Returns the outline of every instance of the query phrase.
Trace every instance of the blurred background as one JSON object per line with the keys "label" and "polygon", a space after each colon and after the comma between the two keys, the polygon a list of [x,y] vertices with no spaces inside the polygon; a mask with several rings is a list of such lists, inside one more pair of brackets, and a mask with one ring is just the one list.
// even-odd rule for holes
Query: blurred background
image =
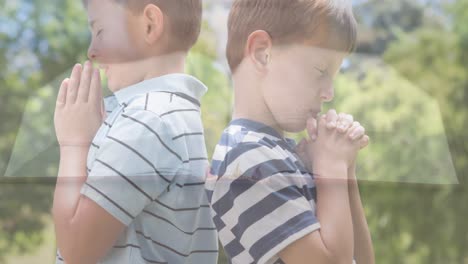
{"label": "blurred background", "polygon": [[[366,127],[372,144],[360,154],[358,169],[362,197],[375,248],[376,262],[384,264],[405,263],[468,264],[468,109],[468,0],[451,1],[447,0],[357,0],[352,2],[359,26],[357,51],[346,60],[336,81],[334,102],[326,106],[350,113]],[[54,231],[50,212],[58,163],[58,151],[53,128],[53,113],[56,94],[61,80],[67,76],[75,62],[84,62],[90,37],[87,27],[87,16],[79,0],[0,0],[0,264],[54,263],[55,253]],[[231,0],[206,0],[202,36],[188,57],[187,71],[202,80],[210,89],[202,102],[202,111],[205,127],[208,152],[212,152],[222,130],[230,120],[232,101],[232,89],[224,55],[226,35],[226,20]],[[227,263],[221,251],[219,263]],[[300,138],[303,134],[290,136]]]}

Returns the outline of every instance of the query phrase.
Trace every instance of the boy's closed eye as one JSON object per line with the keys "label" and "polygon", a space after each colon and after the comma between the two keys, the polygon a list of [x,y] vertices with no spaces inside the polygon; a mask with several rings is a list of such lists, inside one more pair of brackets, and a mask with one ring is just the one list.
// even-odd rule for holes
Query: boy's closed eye
{"label": "boy's closed eye", "polygon": [[327,74],[327,70],[326,69],[322,69],[318,67],[313,67],[322,75],[326,75]]}

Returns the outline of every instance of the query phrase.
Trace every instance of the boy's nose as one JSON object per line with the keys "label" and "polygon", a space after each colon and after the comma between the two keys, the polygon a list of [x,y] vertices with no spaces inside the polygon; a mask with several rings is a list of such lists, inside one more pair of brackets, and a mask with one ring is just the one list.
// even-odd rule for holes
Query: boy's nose
{"label": "boy's nose", "polygon": [[88,55],[89,60],[94,61],[97,59],[97,53],[95,49],[91,48],[89,48],[88,51],[87,55]]}
{"label": "boy's nose", "polygon": [[329,102],[333,100],[334,96],[334,88],[335,87],[331,86],[323,91],[321,95],[321,98],[323,102]]}

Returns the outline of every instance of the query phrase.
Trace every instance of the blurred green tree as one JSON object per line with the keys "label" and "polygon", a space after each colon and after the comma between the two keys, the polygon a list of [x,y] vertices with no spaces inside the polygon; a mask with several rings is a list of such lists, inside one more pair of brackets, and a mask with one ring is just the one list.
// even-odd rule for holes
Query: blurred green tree
{"label": "blurred green tree", "polygon": [[428,249],[427,256],[423,261],[435,263],[468,263],[468,228],[466,224],[466,219],[468,215],[468,194],[467,190],[468,162],[467,156],[468,150],[468,142],[465,130],[468,123],[467,101],[468,97],[467,53],[468,43],[468,14],[467,9],[468,1],[460,0],[447,7],[452,23],[448,29],[444,27],[436,28],[423,27],[416,30],[411,34],[401,34],[396,42],[391,44],[384,57],[386,62],[393,66],[403,76],[433,97],[439,104],[451,154],[459,180],[459,185],[440,186],[431,188],[427,193],[418,192],[427,201],[420,205],[426,213],[425,217],[420,210],[406,212],[405,216],[413,220],[407,228],[417,234],[416,240]]}
{"label": "blurred green tree", "polygon": [[[447,23],[422,24],[409,31],[395,31],[395,40],[389,42],[384,52],[382,65],[391,69],[382,72],[383,66],[371,67],[365,64],[360,66],[360,70],[356,75],[357,85],[347,78],[337,90],[337,104],[363,110],[357,113],[369,127],[371,136],[377,137],[362,157],[360,174],[380,178],[406,176],[419,178],[437,175],[448,178],[455,170],[459,184],[431,185],[438,182],[423,182],[430,184],[391,183],[363,183],[362,189],[374,242],[378,263],[468,263],[468,228],[466,224],[468,209],[467,205],[468,145],[465,129],[468,122],[467,100],[468,96],[467,54],[468,42],[468,1],[462,0],[443,7],[440,11],[445,13]],[[380,144],[383,139],[376,133],[385,127],[391,128],[386,144]],[[436,107],[419,103],[423,97],[433,98]],[[440,136],[446,137],[450,152],[445,152]],[[427,112],[431,109],[440,110],[441,120],[437,120],[438,112]],[[418,169],[416,175],[407,169],[412,167]],[[369,109],[362,108],[370,103],[375,104]],[[408,84],[420,90],[417,94]],[[454,169],[450,165],[449,160],[453,161]],[[399,80],[394,78],[395,74],[399,76]],[[437,125],[443,122],[443,128]],[[436,164],[447,164],[440,167]],[[413,145],[417,148],[409,149]]]}
{"label": "blurred green tree", "polygon": [[[85,50],[88,40],[88,35],[86,27],[87,19],[83,14],[80,1],[56,0],[43,2],[30,0],[12,1],[2,0],[0,6],[0,69],[0,173],[5,173],[22,119],[25,106],[30,97],[36,94],[40,88],[49,83],[83,56],[79,51]],[[22,177],[16,179],[0,177],[0,263],[3,263],[5,256],[12,253],[24,253],[29,252],[42,242],[41,232],[46,222],[44,218],[48,216],[51,203],[53,188],[53,181],[40,182],[36,180]],[[57,167],[54,163],[44,161],[55,156],[43,155],[28,166],[32,169],[19,171],[17,176],[48,176],[51,168]],[[34,120],[27,129],[42,131],[46,128],[51,126],[51,120],[42,119]],[[41,144],[42,134],[38,133],[30,148]]]}

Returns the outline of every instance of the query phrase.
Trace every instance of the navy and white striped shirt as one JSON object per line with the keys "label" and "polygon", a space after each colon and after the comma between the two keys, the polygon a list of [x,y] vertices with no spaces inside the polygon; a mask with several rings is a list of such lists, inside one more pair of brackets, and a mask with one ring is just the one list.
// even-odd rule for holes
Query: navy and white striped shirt
{"label": "navy and white striped shirt", "polygon": [[[109,99],[105,100],[107,106],[115,106],[95,136],[87,159],[88,178],[80,193],[91,199],[128,227],[110,251],[99,263],[105,264],[180,263],[196,263],[211,264],[217,262],[218,249],[217,234],[210,214],[210,210],[204,189],[206,171],[208,164],[204,139],[204,132],[201,120],[199,99],[206,91],[206,87],[194,77],[182,74],[171,74],[142,82],[119,91],[115,93],[116,103]],[[62,257],[58,254],[56,263],[61,263]]]}
{"label": "navy and white striped shirt", "polygon": [[224,132],[214,152],[211,172],[213,176],[207,179],[206,189],[212,209],[213,220],[219,233],[219,238],[231,263],[284,263],[278,258],[278,253],[295,241],[308,234],[320,228],[315,212],[316,191],[313,178],[295,153],[295,144],[293,140],[284,138],[272,128],[254,121],[245,119],[239,119],[231,122]]}

